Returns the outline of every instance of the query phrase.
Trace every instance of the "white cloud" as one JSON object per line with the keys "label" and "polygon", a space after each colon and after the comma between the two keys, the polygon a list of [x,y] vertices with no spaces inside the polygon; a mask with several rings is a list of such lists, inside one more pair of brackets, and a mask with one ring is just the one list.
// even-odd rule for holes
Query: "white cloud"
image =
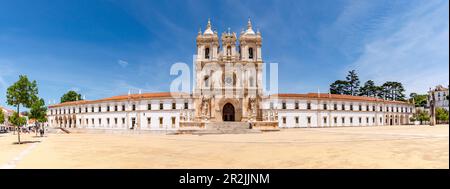
{"label": "white cloud", "polygon": [[128,66],[129,63],[126,61],[122,60],[118,60],[118,62],[117,62],[120,66],[124,68]]}
{"label": "white cloud", "polygon": [[414,92],[418,92],[422,93],[426,92],[428,88],[440,84],[448,85],[449,79],[449,9],[448,1],[436,2],[438,1],[424,1],[423,4],[405,14],[390,18],[388,22],[384,23],[383,28],[377,31],[379,35],[375,38],[367,41],[364,46],[361,56],[347,69],[357,69],[363,80],[372,79],[380,84],[389,80],[403,82],[407,93]]}

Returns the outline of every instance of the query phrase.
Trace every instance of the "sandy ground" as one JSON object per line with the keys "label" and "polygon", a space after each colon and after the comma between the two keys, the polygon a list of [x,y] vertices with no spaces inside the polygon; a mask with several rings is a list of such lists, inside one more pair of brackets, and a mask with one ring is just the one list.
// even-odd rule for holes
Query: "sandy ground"
{"label": "sandy ground", "polygon": [[7,168],[444,168],[449,169],[449,126],[397,126],[305,129],[288,129],[277,132],[271,132],[259,134],[207,135],[202,136],[190,135],[138,134],[52,134],[44,138],[34,138],[32,134],[26,135],[24,140],[41,142],[30,143],[22,145],[13,145],[17,137],[10,134],[0,136],[0,167]]}

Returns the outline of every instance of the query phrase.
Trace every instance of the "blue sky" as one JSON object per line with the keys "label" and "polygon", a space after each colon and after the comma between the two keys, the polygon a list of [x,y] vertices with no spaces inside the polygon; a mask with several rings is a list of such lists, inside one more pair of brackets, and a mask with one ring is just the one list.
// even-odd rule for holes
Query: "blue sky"
{"label": "blue sky", "polygon": [[259,1],[202,1],[198,0],[184,1],[96,1],[92,0],[56,1],[0,0],[0,105],[6,106],[6,88],[18,79],[20,73],[38,82],[41,97],[48,101],[59,100],[60,96],[69,90],[75,90],[85,95],[87,99],[95,99],[127,93],[130,88],[134,93],[140,89],[145,92],[168,91],[174,76],[169,76],[170,66],[177,61],[191,64],[196,45],[195,38],[200,27],[204,29],[209,17],[213,26],[220,34],[229,27],[238,34],[246,25],[247,19],[251,17],[254,28],[259,28],[263,37],[263,58],[265,62],[279,62],[279,92],[299,93],[316,92],[318,87],[325,93],[332,81],[345,78],[346,72],[351,69],[356,69],[362,82],[372,78],[378,85],[389,80],[402,81],[408,93],[413,92],[423,93],[430,87],[440,84],[447,86],[449,82],[449,0],[406,0],[402,1],[364,0],[349,1],[345,0],[301,1],[297,0]]}

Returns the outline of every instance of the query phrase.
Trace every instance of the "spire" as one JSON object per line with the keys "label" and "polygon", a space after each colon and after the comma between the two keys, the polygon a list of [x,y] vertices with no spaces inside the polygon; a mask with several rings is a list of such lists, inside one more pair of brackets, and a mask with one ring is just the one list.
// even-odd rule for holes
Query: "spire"
{"label": "spire", "polygon": [[250,19],[249,17],[247,25],[247,29],[244,34],[248,34],[255,35],[255,33],[252,28],[252,24]]}
{"label": "spire", "polygon": [[204,33],[204,35],[209,34],[213,35],[214,33],[211,28],[211,22],[209,18],[208,19],[207,27]]}

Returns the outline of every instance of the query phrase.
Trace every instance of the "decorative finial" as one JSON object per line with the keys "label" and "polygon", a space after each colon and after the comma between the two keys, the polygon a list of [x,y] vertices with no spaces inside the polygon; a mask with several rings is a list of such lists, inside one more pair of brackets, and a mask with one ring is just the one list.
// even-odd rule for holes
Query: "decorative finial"
{"label": "decorative finial", "polygon": [[198,34],[201,35],[202,31],[200,26],[199,29]]}
{"label": "decorative finial", "polygon": [[230,27],[228,27],[228,34],[231,34],[230,29]]}
{"label": "decorative finial", "polygon": [[211,26],[210,18],[208,18],[207,29],[212,27]]}
{"label": "decorative finial", "polygon": [[249,16],[248,21],[247,28],[250,29],[252,28],[252,24]]}

